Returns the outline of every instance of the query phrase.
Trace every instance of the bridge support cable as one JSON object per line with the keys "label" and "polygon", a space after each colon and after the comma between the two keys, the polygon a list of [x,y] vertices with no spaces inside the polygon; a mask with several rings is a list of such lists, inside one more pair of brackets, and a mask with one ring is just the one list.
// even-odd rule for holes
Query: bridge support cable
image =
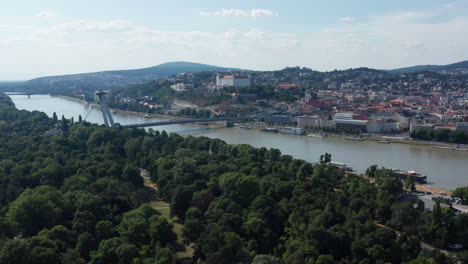
{"label": "bridge support cable", "polygon": [[101,104],[101,109],[103,116],[104,122],[106,127],[115,127],[115,124],[112,116],[109,110],[107,103],[107,94],[109,93],[102,91],[98,91],[95,93],[97,97],[98,95],[100,106]]}

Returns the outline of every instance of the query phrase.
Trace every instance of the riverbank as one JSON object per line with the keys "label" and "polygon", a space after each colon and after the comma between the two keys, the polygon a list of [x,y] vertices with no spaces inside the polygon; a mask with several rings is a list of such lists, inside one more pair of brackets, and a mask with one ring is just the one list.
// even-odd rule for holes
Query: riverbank
{"label": "riverbank", "polygon": [[[453,151],[458,150],[464,150],[468,151],[468,145],[443,142],[423,141],[410,139],[406,139],[401,137],[392,137],[381,135],[374,135],[372,136],[368,136],[360,137],[365,141],[369,141],[373,142],[386,141],[390,143],[397,144],[404,144],[420,146],[432,147],[437,149]],[[110,108],[111,112],[114,114],[119,114],[129,116],[135,116],[148,118],[167,119],[182,119],[178,116],[169,115],[157,114],[152,114],[140,112],[121,110],[120,109]],[[93,103],[89,103],[81,99],[73,97],[60,95],[57,97],[59,97],[86,105],[90,105],[95,108],[100,108],[100,105]],[[356,135],[344,135],[325,132],[321,132],[327,134],[328,137],[339,138],[343,139],[351,137],[356,137]],[[271,127],[264,123],[255,123],[257,124],[252,124],[252,128],[256,130],[260,130],[266,127]],[[311,133],[320,133],[320,132],[308,130],[305,130],[306,134]],[[288,126],[275,126],[275,128],[281,129]]]}
{"label": "riverbank", "polygon": [[[382,135],[374,135],[372,136],[363,136],[358,138],[363,139],[363,141],[380,142],[387,142],[395,144],[405,144],[410,145],[432,147],[438,149],[454,151],[455,150],[459,150],[468,151],[468,145],[452,143],[443,142],[427,141],[414,140],[409,138],[398,137],[394,137]],[[334,138],[342,139],[358,137],[358,136],[349,134],[338,134],[326,132],[315,131],[304,129],[305,133],[304,135],[316,133],[326,134],[327,137]],[[273,127],[279,130],[291,126],[273,126],[262,123],[251,124],[251,129],[262,131],[261,130],[267,127]],[[246,124],[242,124],[241,126],[246,126]]]}
{"label": "riverbank", "polygon": [[[435,194],[439,194],[443,193],[447,195],[451,196],[453,191],[443,188],[437,187],[427,184],[415,184],[416,190],[420,192],[431,192]],[[352,171],[354,172],[346,172],[346,175],[353,175],[351,176],[358,177],[366,178],[368,177],[363,174],[359,173]],[[372,182],[375,182],[370,179],[368,179]]]}
{"label": "riverbank", "polygon": [[425,184],[416,184],[416,190],[422,192],[431,192],[435,194],[439,194],[444,193],[449,196],[453,195],[452,194],[452,190],[448,190],[446,189],[433,186]]}

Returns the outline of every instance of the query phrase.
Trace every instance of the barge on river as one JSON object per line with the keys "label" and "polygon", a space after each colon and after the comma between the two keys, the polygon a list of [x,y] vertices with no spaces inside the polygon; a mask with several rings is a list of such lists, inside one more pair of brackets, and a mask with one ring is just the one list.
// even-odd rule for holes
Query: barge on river
{"label": "barge on river", "polygon": [[403,180],[406,180],[407,177],[412,176],[415,181],[421,184],[423,184],[427,182],[427,176],[425,175],[423,175],[413,170],[409,171],[406,171],[398,169],[392,169],[394,175],[399,177]]}
{"label": "barge on river", "polygon": [[330,166],[335,167],[342,170],[347,171],[353,171],[353,168],[344,163],[337,162],[331,161],[329,163]]}
{"label": "barge on river", "polygon": [[360,138],[345,138],[345,140],[356,141],[364,141],[364,139]]}
{"label": "barge on river", "polygon": [[320,134],[313,133],[311,134],[306,135],[309,137],[316,138],[320,138],[322,139],[327,137],[327,135],[325,134],[320,133]]}

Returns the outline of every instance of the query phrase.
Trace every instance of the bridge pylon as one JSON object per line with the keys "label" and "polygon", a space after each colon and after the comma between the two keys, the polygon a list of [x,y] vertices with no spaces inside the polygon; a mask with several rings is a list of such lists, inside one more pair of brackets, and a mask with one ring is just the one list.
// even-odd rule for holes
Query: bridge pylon
{"label": "bridge pylon", "polygon": [[104,122],[106,127],[115,127],[115,124],[112,116],[107,104],[107,96],[108,92],[102,91],[96,91],[95,94],[98,98],[99,100],[98,102],[101,106],[101,111],[103,115]]}

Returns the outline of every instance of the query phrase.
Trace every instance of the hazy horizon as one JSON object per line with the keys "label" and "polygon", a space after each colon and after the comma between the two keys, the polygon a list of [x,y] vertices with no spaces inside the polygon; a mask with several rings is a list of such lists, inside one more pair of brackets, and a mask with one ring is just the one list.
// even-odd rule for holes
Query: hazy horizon
{"label": "hazy horizon", "polygon": [[454,63],[468,59],[468,0],[439,1],[435,0],[397,1],[388,2],[364,0],[358,4],[347,1],[258,1],[254,2],[243,0],[234,2],[209,0],[201,2],[179,1],[169,3],[157,1],[102,0],[98,2],[87,0],[76,2],[54,0],[43,3],[20,0],[2,4],[0,27],[0,54],[2,61],[0,72],[0,80],[28,80],[37,77],[113,70],[145,68],[173,61],[188,61],[218,66],[260,70],[277,70],[287,67],[299,66],[321,71],[366,67],[377,69],[392,69],[420,65],[442,65]]}

